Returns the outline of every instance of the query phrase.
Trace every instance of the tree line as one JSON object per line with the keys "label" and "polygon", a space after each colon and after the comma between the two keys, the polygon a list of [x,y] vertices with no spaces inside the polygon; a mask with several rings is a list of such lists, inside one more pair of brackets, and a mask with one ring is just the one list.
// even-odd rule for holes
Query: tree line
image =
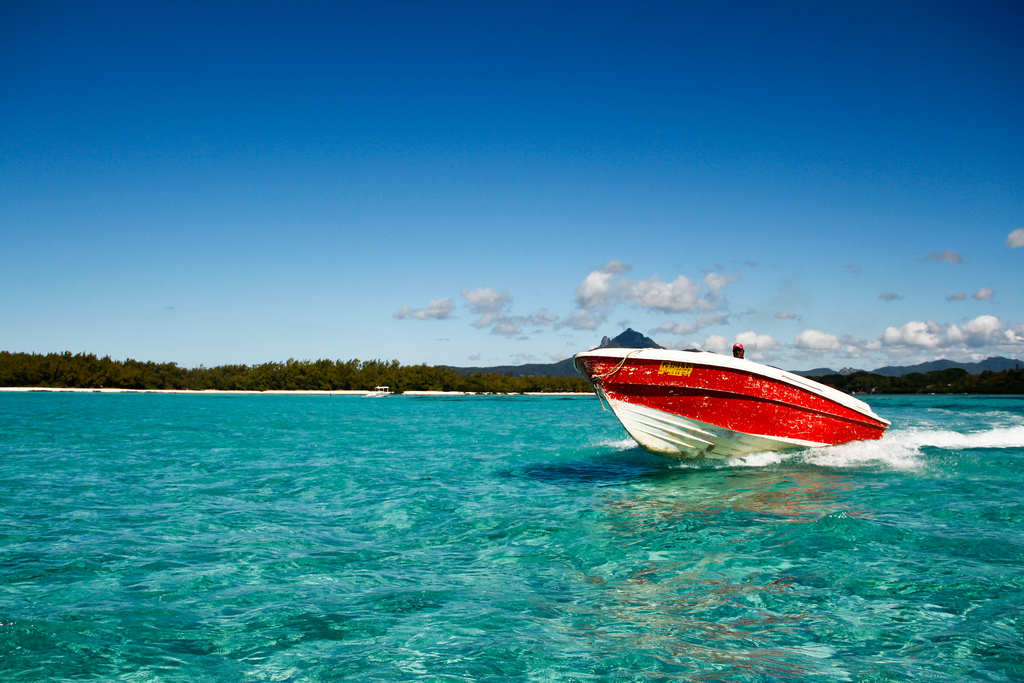
{"label": "tree line", "polygon": [[[369,390],[378,385],[388,385],[393,392],[416,391],[459,391],[475,393],[592,392],[583,377],[514,376],[510,373],[477,372],[463,373],[449,367],[421,365],[404,366],[394,360],[330,360],[273,362],[256,365],[228,365],[213,367],[183,368],[174,363],[141,362],[131,359],[120,361],[85,353],[51,353],[45,355],[0,351],[0,386],[54,388],[110,388],[144,390],[319,391]],[[846,375],[835,374],[812,378],[848,393],[869,393],[892,394],[927,393],[1024,394],[1024,372],[1018,369],[972,375],[963,369],[952,369],[892,377],[861,371]]]}
{"label": "tree line", "polygon": [[847,375],[837,374],[811,378],[848,393],[915,394],[1024,394],[1024,372],[1019,368],[995,372],[988,370],[974,376],[961,368],[952,368],[944,370],[921,373],[916,372],[897,377],[891,377],[860,371]]}
{"label": "tree line", "polygon": [[183,368],[174,363],[141,362],[131,359],[120,361],[85,353],[51,353],[46,355],[0,351],[0,387],[69,388],[105,388],[149,390],[299,391],[304,390],[334,391],[369,390],[379,385],[388,385],[393,392],[416,391],[460,391],[478,393],[570,392],[592,392],[583,377],[551,377],[537,376],[513,377],[509,374],[479,372],[464,374],[447,367],[420,365],[403,366],[396,360],[331,360],[271,362],[257,365],[228,365],[213,367]]}

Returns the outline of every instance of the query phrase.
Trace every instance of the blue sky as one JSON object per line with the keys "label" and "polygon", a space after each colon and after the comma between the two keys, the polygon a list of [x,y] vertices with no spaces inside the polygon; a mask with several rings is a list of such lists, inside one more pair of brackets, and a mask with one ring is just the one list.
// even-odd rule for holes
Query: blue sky
{"label": "blue sky", "polygon": [[0,349],[29,352],[79,351],[192,366],[304,359],[395,359],[405,364],[489,365],[560,360],[630,326],[666,346],[722,351],[742,340],[750,357],[787,368],[874,367],[942,358],[1024,357],[1024,6],[1017,2],[711,3],[661,2],[216,3],[54,2],[3,2],[0,11]]}

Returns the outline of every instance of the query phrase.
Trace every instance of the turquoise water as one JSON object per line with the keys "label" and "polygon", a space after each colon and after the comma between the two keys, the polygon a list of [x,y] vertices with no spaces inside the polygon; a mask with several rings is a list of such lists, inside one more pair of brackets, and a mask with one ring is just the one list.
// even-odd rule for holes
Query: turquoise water
{"label": "turquoise water", "polygon": [[1024,397],[871,397],[870,404],[894,425],[883,440],[784,455],[762,454],[719,465],[684,465],[641,452],[595,398],[491,397],[369,399],[331,396],[0,393],[0,681],[505,681],[1010,681],[1024,678]]}

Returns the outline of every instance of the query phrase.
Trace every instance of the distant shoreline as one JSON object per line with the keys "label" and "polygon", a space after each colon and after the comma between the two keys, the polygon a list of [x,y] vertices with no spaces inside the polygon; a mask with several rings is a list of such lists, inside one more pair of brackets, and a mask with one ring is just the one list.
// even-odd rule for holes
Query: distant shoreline
{"label": "distant shoreline", "polygon": [[174,363],[139,362],[131,359],[119,361],[86,353],[72,354],[68,352],[45,355],[0,351],[0,387],[25,388],[93,388],[203,392],[210,390],[222,392],[286,393],[297,392],[301,395],[359,395],[376,386],[390,386],[395,393],[415,391],[450,391],[471,394],[588,393],[593,390],[583,377],[523,376],[480,374],[464,375],[450,368],[424,365],[403,366],[396,361],[333,360],[270,362],[254,366],[230,365],[207,368],[180,368]]}
{"label": "distant shoreline", "polygon": [[[256,391],[234,390],[134,389],[110,388],[44,387],[0,387],[0,392],[15,393],[91,393],[114,394],[173,394],[196,395],[287,395],[310,396],[360,396],[365,397],[375,392],[368,390],[277,390]],[[440,396],[536,396],[561,397],[597,397],[591,392],[538,392],[504,393],[447,391],[404,391],[390,396],[419,396],[423,397]]]}

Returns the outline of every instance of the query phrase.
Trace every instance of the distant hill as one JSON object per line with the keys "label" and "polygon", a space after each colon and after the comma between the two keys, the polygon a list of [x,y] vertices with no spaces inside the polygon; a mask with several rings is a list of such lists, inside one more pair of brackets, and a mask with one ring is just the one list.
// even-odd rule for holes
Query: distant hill
{"label": "distant hill", "polygon": [[917,372],[922,373],[945,370],[953,368],[963,369],[973,376],[986,371],[998,372],[1015,369],[1024,366],[1024,361],[1016,360],[1003,357],[991,357],[981,362],[963,363],[946,360],[938,360],[910,366],[887,366],[874,370],[873,374],[894,377],[898,377]]}
{"label": "distant hill", "polygon": [[556,363],[548,364],[531,364],[482,367],[462,367],[444,366],[463,374],[470,375],[475,373],[509,375],[516,377],[536,376],[541,377],[575,377],[579,376],[573,366],[573,358],[568,358]]}
{"label": "distant hill", "polygon": [[817,368],[809,370],[798,370],[790,371],[794,374],[806,377],[819,377],[828,375],[841,374],[841,373],[829,368]]}
{"label": "distant hill", "polygon": [[[973,375],[978,375],[986,371],[999,372],[1016,369],[1024,365],[1024,361],[1016,360],[1003,357],[991,357],[983,361],[964,363],[942,359],[909,366],[886,366],[870,371],[870,373],[890,377],[900,377],[914,373],[923,373],[953,369],[962,369]],[[838,371],[828,368],[817,368],[812,370],[802,371],[794,371],[795,374],[807,377],[820,377],[828,375],[849,375],[858,371],[850,368],[844,368]]]}

